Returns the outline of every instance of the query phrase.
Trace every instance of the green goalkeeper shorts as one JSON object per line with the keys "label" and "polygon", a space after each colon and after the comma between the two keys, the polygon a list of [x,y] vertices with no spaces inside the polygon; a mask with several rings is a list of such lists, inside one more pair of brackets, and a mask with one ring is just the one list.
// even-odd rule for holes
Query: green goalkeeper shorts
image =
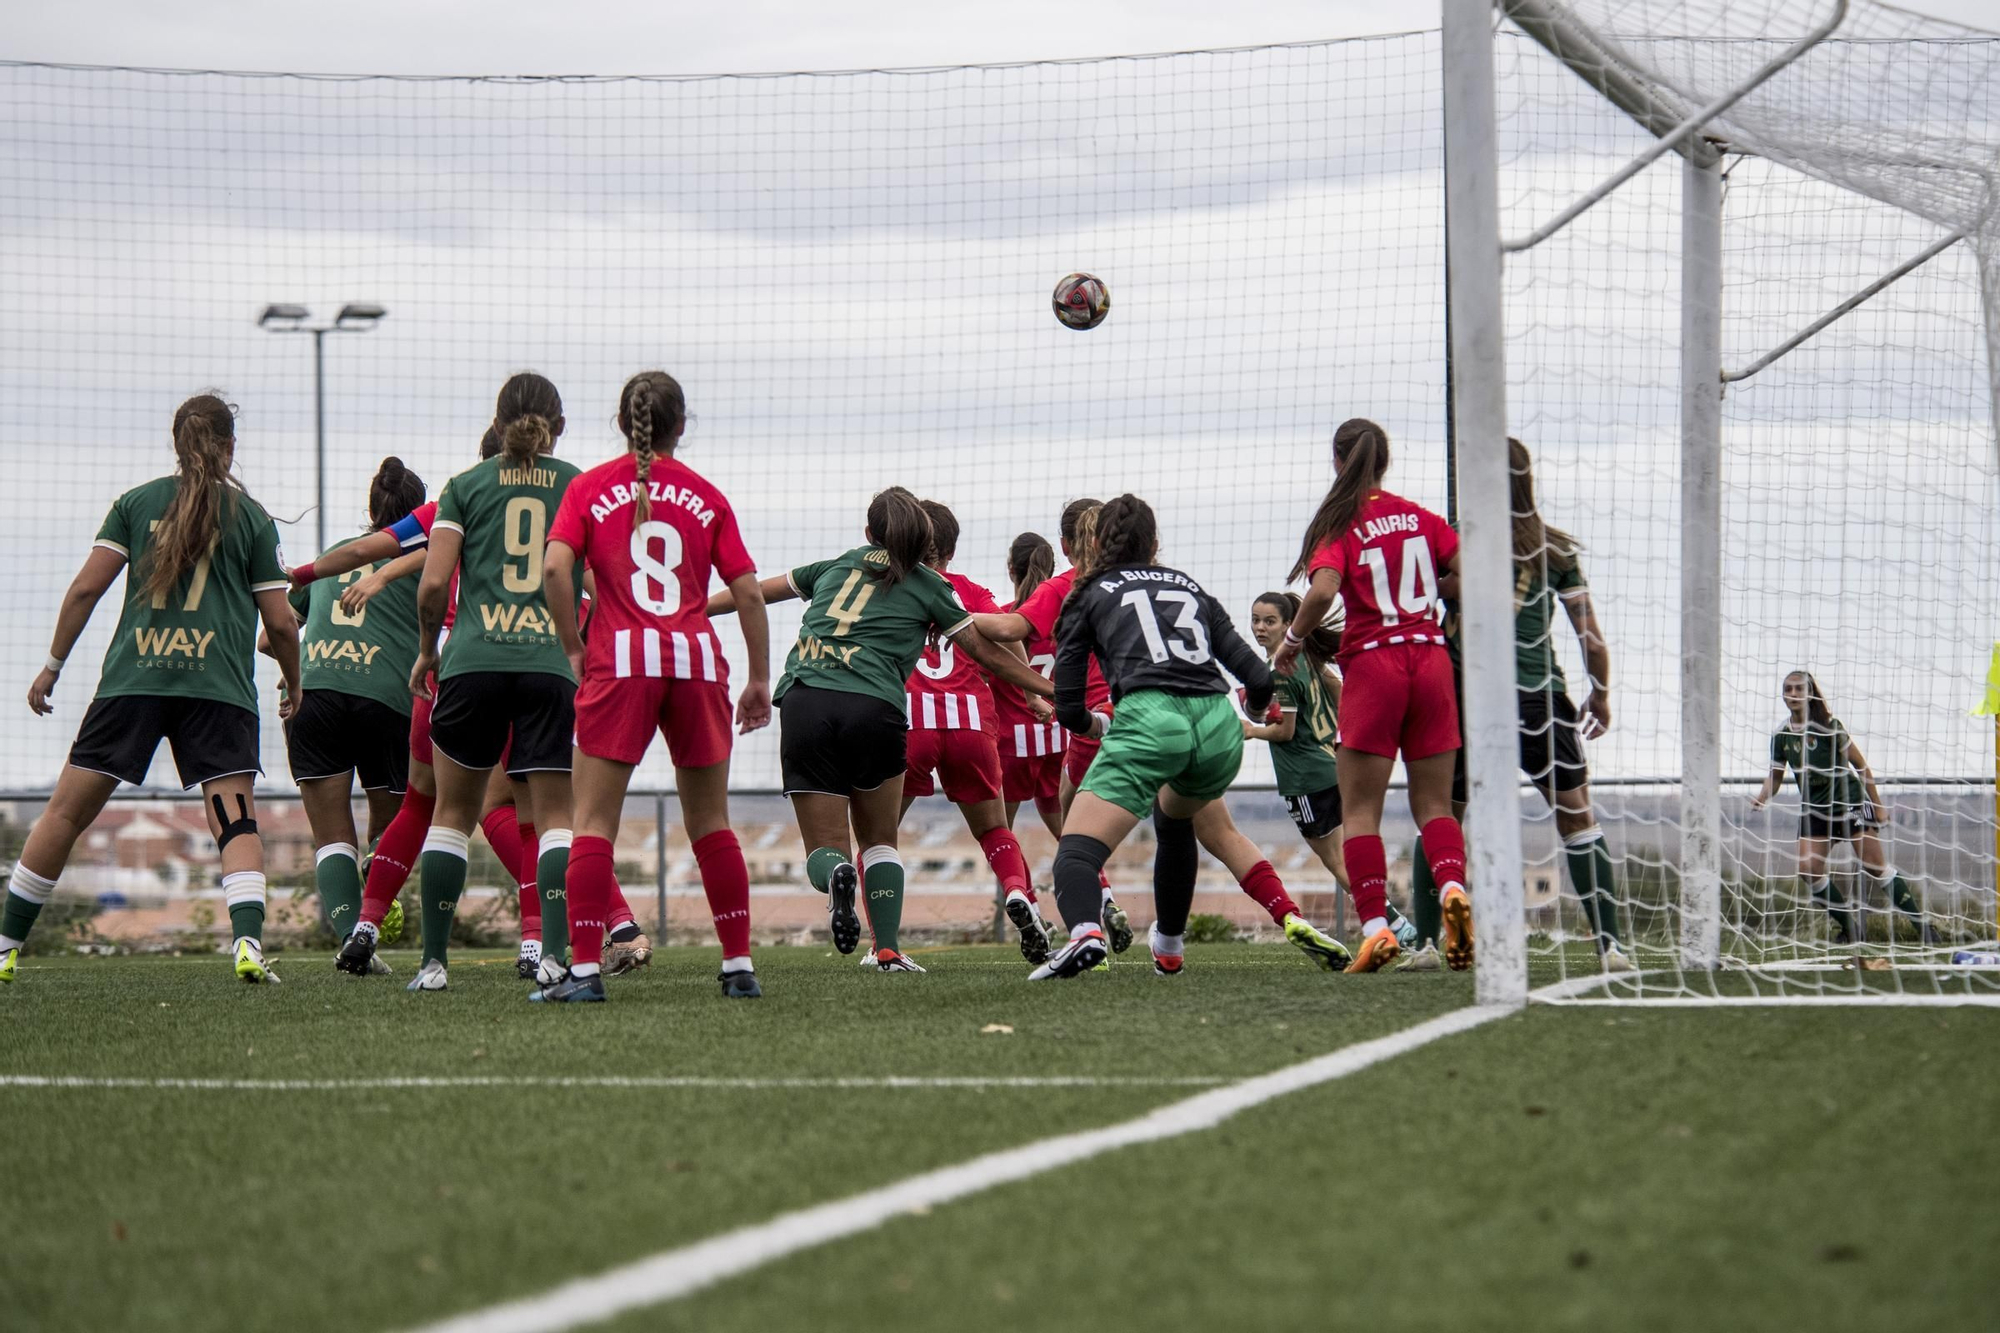
{"label": "green goalkeeper shorts", "polygon": [[1118,702],[1115,719],[1079,788],[1145,819],[1151,813],[1159,789],[1164,785],[1192,800],[1209,800],[1223,795],[1239,771],[1244,743],[1241,720],[1225,694],[1182,696],[1149,689],[1132,692]]}

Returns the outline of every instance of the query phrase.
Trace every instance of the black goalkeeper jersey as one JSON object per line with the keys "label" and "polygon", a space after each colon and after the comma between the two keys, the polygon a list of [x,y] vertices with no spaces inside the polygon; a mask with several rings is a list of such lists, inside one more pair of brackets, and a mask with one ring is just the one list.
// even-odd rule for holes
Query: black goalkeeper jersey
{"label": "black goalkeeper jersey", "polygon": [[1054,675],[1056,717],[1067,729],[1088,734],[1091,715],[1085,703],[1086,668],[1093,655],[1099,660],[1115,701],[1136,690],[1154,689],[1177,695],[1226,694],[1231,688],[1223,667],[1245,685],[1250,715],[1261,716],[1272,694],[1272,679],[1263,656],[1243,640],[1218,602],[1184,573],[1156,565],[1126,565],[1096,572],[1065,607],[1057,631],[1058,646]]}

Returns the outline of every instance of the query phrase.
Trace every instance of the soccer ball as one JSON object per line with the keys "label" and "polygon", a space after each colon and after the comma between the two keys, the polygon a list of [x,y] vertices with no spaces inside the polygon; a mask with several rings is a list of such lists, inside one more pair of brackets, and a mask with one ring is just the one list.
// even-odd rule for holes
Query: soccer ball
{"label": "soccer ball", "polygon": [[1082,331],[1094,328],[1106,319],[1110,306],[1108,289],[1101,279],[1089,274],[1075,273],[1062,278],[1056,286],[1052,298],[1052,307],[1058,321],[1070,329]]}

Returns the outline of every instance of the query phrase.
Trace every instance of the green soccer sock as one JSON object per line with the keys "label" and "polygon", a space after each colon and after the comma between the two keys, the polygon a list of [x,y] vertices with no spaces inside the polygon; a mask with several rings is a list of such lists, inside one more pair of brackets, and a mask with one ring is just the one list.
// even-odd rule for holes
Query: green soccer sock
{"label": "green soccer sock", "polygon": [[267,886],[265,874],[257,871],[238,871],[222,875],[221,885],[231,924],[232,935],[237,938],[247,938],[261,943],[261,931],[265,916]]}
{"label": "green soccer sock", "polygon": [[42,909],[55,887],[54,881],[40,876],[17,863],[11,875],[6,893],[4,909],[0,909],[0,938],[12,942],[6,947],[16,947],[25,941]]}
{"label": "green soccer sock", "polygon": [[844,851],[831,847],[820,847],[810,853],[807,862],[807,873],[809,881],[816,890],[823,893],[828,892],[832,873],[841,865],[849,864],[849,858]]}
{"label": "green soccer sock", "polygon": [[865,906],[877,949],[899,949],[899,932],[905,882],[905,871],[895,849],[883,845],[865,849],[861,858]]}
{"label": "green soccer sock", "polygon": [[1888,878],[1889,895],[1895,910],[1907,917],[1920,933],[1924,924],[1923,913],[1904,877],[1892,870]]}
{"label": "green soccer sock", "polygon": [[1863,943],[1864,939],[1857,917],[1848,904],[1844,895],[1827,876],[1810,885],[1810,896],[1825,908],[1835,925],[1837,934],[1844,930],[1846,937],[1841,943]]}
{"label": "green soccer sock", "polygon": [[456,907],[465,887],[469,846],[469,834],[434,825],[427,834],[419,860],[422,961],[447,962],[449,938]]}
{"label": "green soccer sock", "polygon": [[1615,874],[1608,848],[1600,830],[1594,826],[1565,839],[1565,856],[1573,885],[1600,949],[1621,943],[1617,916]]}
{"label": "green soccer sock", "polygon": [[1419,944],[1436,942],[1441,936],[1442,914],[1436,883],[1419,837],[1413,846],[1411,888],[1412,906],[1410,916],[1416,927]]}
{"label": "green soccer sock", "polygon": [[543,956],[566,964],[569,955],[570,939],[567,916],[566,875],[573,835],[570,829],[559,828],[541,832],[536,867],[536,885],[542,900],[542,934]]}
{"label": "green soccer sock", "polygon": [[323,919],[336,941],[344,940],[358,919],[363,892],[356,847],[343,843],[323,846],[316,852],[316,879]]}

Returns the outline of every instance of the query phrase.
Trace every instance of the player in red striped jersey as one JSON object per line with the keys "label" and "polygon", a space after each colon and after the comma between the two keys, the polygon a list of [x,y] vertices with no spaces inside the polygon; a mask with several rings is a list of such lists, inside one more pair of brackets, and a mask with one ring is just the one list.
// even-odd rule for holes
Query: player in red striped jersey
{"label": "player in red striped jersey", "polygon": [[[674,456],[688,421],[684,393],[676,379],[661,370],[633,375],[621,393],[617,420],[629,443],[626,454],[586,471],[570,484],[550,531],[543,575],[551,618],[578,679],[573,776],[575,831],[566,880],[574,949],[570,979],[541,993],[550,1002],[602,1000],[601,952],[615,888],[613,845],[630,776],[659,730],[675,767],[678,796],[722,949],[721,993],[731,999],[762,995],[750,958],[749,881],[745,860],[728,818],[728,772],[732,743],[728,666],[706,612],[712,572],[732,590],[748,654],[749,676],[734,709],[735,722],[745,734],[771,722],[767,621],[761,588],[728,501],[717,488]],[[577,564],[596,574],[589,644],[577,632]]]}
{"label": "player in red striped jersey", "polygon": [[[975,616],[977,627],[989,638],[1002,643],[1054,643],[1056,626],[1076,575],[1077,554],[1092,549],[1095,538],[1095,521],[1101,502],[1082,497],[1068,503],[1060,515],[1059,536],[1064,557],[1072,562],[1070,568],[1045,578],[1010,610]],[[1065,733],[1063,771],[1058,796],[1060,809],[1066,813],[1102,742],[1096,738]],[[1100,871],[1103,925],[1114,952],[1123,953],[1134,940],[1129,918],[1112,893],[1108,876]],[[1111,693],[1098,661],[1093,657],[1088,663],[1085,704],[1092,711],[1110,717],[1113,712]]]}
{"label": "player in red striped jersey", "polygon": [[[1002,803],[1002,777],[995,692],[971,656],[958,654],[948,640],[927,645],[907,681],[909,733],[901,812],[906,815],[915,798],[935,793],[934,770],[947,798],[957,805],[997,878],[1006,915],[1019,932],[1022,957],[1037,965],[1046,959],[1049,948],[1024,857]],[[969,613],[994,613],[1000,609],[991,592],[964,575],[947,571],[959,541],[960,525],[951,510],[939,501],[920,501],[932,524],[931,567],[947,580]]]}
{"label": "player in red striped jersey", "polygon": [[1272,663],[1277,674],[1291,674],[1307,637],[1322,625],[1337,595],[1344,602],[1346,621],[1338,655],[1344,683],[1339,710],[1339,783],[1352,894],[1365,936],[1350,971],[1374,971],[1395,958],[1400,945],[1386,918],[1386,857],[1379,828],[1388,781],[1400,750],[1409,776],[1409,801],[1440,895],[1447,965],[1461,971],[1473,963],[1472,912],[1464,886],[1464,839],[1451,807],[1451,782],[1460,740],[1453,675],[1442,626],[1442,597],[1455,593],[1459,538],[1442,517],[1380,487],[1391,457],[1386,433],[1372,421],[1356,418],[1342,423],[1334,437],[1335,480],[1310,523],[1291,577],[1307,576],[1311,583]]}
{"label": "player in red striped jersey", "polygon": [[[1032,802],[1051,834],[1060,838],[1063,810],[1060,795],[1067,732],[1045,711],[1037,711],[1022,692],[998,681],[992,684],[1002,771],[1006,824],[1012,828],[1021,803]],[[1025,532],[1013,539],[1007,559],[1008,574],[1014,588],[1014,598],[998,610],[1013,612],[1054,573],[1054,550],[1038,533]],[[1054,638],[1031,636],[1023,645],[1030,666],[1046,679],[1052,676],[1055,654]]]}

